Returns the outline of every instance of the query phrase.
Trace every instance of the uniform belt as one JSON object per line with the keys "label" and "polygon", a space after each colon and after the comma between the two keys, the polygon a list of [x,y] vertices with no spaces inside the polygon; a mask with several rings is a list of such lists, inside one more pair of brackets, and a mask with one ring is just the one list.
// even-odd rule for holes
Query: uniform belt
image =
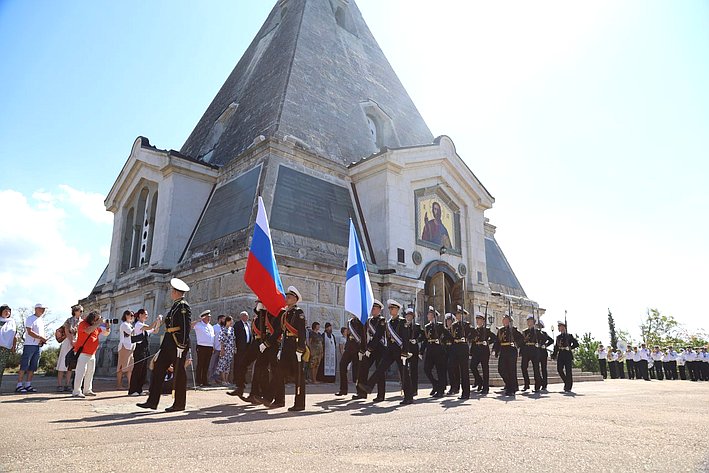
{"label": "uniform belt", "polygon": [[428,343],[436,344],[440,344],[440,340],[431,339],[433,340],[428,340]]}
{"label": "uniform belt", "polygon": [[348,339],[352,341],[356,341],[356,340],[353,336],[349,336]]}
{"label": "uniform belt", "polygon": [[295,334],[288,333],[287,332],[286,337],[293,338],[295,338],[299,335]]}
{"label": "uniform belt", "polygon": [[504,343],[500,343],[501,346],[513,346],[513,343],[510,343],[506,342]]}
{"label": "uniform belt", "polygon": [[170,327],[172,328],[167,328],[167,333],[174,333],[179,331],[182,329],[179,327]]}
{"label": "uniform belt", "polygon": [[560,350],[563,350],[570,351],[570,348],[568,347],[559,347]]}
{"label": "uniform belt", "polygon": [[487,341],[482,341],[484,342],[476,342],[476,346],[477,345],[487,346],[488,345]]}
{"label": "uniform belt", "polygon": [[449,346],[453,344],[450,342],[445,342],[445,345]]}
{"label": "uniform belt", "polygon": [[468,341],[464,338],[460,339],[455,339],[455,343],[465,343]]}
{"label": "uniform belt", "polygon": [[531,346],[538,347],[538,344],[532,343],[525,343],[526,346]]}

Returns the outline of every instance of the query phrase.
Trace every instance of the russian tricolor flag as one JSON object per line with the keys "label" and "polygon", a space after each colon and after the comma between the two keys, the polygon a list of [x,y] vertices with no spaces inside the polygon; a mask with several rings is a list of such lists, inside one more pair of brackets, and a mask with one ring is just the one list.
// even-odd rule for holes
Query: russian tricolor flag
{"label": "russian tricolor flag", "polygon": [[271,314],[277,315],[285,305],[285,295],[275,258],[268,221],[262,197],[258,196],[258,210],[254,232],[246,267],[244,278],[245,282]]}

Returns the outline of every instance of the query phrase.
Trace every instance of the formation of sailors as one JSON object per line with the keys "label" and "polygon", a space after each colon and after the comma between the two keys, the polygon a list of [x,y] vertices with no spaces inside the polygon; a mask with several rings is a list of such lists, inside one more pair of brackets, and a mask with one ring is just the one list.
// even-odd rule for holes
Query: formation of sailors
{"label": "formation of sailors", "polygon": [[706,347],[686,347],[676,351],[672,345],[664,348],[655,345],[651,351],[644,343],[638,347],[627,346],[625,351],[619,349],[615,350],[610,346],[606,347],[600,346],[597,351],[600,369],[603,378],[607,379],[609,375],[613,379],[619,378],[638,379],[676,380],[709,381],[709,354]]}

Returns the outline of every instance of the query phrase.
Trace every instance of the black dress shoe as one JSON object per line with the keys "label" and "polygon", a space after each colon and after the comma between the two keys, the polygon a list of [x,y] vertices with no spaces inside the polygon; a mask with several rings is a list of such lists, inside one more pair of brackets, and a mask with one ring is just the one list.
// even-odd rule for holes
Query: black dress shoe
{"label": "black dress shoe", "polygon": [[481,385],[477,387],[477,391],[479,392],[483,390],[483,386]]}
{"label": "black dress shoe", "polygon": [[489,393],[489,389],[487,388],[483,389],[480,393],[481,395],[485,395]]}
{"label": "black dress shoe", "polygon": [[522,390],[525,391],[529,390],[531,388],[528,386],[524,386]]}
{"label": "black dress shoe", "polygon": [[175,412],[184,411],[184,406],[183,408],[172,406],[165,408],[166,413],[167,412]]}
{"label": "black dress shoe", "polygon": [[[270,409],[276,409],[285,407],[285,403],[270,403],[267,407]],[[266,404],[264,401],[264,405],[266,405]]]}
{"label": "black dress shoe", "polygon": [[399,405],[409,405],[414,403],[413,399],[405,399],[399,403],[401,404]]}
{"label": "black dress shoe", "polygon": [[304,411],[306,407],[302,406],[293,406],[287,409],[290,412],[295,412]]}
{"label": "black dress shoe", "polygon": [[505,391],[505,395],[508,396],[515,396],[515,391]]}
{"label": "black dress shoe", "polygon": [[385,398],[383,397],[378,397],[377,395],[377,397],[373,399],[373,403],[377,403],[385,401]]}
{"label": "black dress shoe", "polygon": [[366,399],[367,396],[365,395],[360,394],[356,394],[352,396],[352,400]]}
{"label": "black dress shoe", "polygon": [[345,392],[338,392],[334,395],[337,396],[345,396],[349,393]]}
{"label": "black dress shoe", "polygon": [[227,391],[227,395],[233,396],[237,396],[242,397],[243,395],[243,391],[239,390],[237,390]]}
{"label": "black dress shoe", "polygon": [[440,391],[435,394],[434,393],[434,398],[441,398],[445,396],[445,393],[442,391]]}
{"label": "black dress shoe", "polygon": [[432,396],[434,396],[436,394],[436,390],[434,389],[432,389],[429,395]]}
{"label": "black dress shoe", "polygon": [[144,403],[140,403],[136,404],[136,406],[141,408],[148,409],[156,410],[157,408],[157,406],[146,402]]}
{"label": "black dress shoe", "polygon": [[470,398],[469,394],[467,395],[463,395],[459,396],[458,400],[468,400]]}

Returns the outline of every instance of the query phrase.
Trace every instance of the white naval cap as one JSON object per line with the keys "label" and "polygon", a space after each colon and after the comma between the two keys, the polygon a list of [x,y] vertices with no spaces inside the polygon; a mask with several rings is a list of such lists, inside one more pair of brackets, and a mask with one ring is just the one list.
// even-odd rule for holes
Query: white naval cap
{"label": "white naval cap", "polygon": [[512,316],[507,312],[506,311],[503,317],[503,319],[506,318],[512,319]]}
{"label": "white naval cap", "polygon": [[294,295],[300,302],[302,299],[302,297],[300,293],[297,288],[293,286],[289,286],[287,290],[287,294],[289,294]]}
{"label": "white naval cap", "polygon": [[412,314],[414,313],[414,309],[409,307],[405,311],[406,314]]}
{"label": "white naval cap", "polygon": [[376,305],[380,307],[381,308],[383,308],[383,304],[378,299],[374,299],[373,304],[373,306]]}
{"label": "white naval cap", "polygon": [[566,323],[564,321],[560,320],[558,322],[557,320],[557,325],[561,325],[566,326]]}
{"label": "white naval cap", "polygon": [[479,311],[477,311],[475,312],[475,316],[476,318],[480,318],[484,319],[485,317],[483,313]]}
{"label": "white naval cap", "polygon": [[171,287],[176,290],[184,293],[189,291],[190,289],[188,285],[185,282],[178,278],[172,278],[170,282]]}
{"label": "white naval cap", "polygon": [[204,310],[200,315],[199,317],[201,318],[205,316],[210,316],[211,314],[211,310]]}
{"label": "white naval cap", "polygon": [[36,309],[47,309],[47,307],[40,303],[38,303],[33,307]]}
{"label": "white naval cap", "polygon": [[402,307],[401,303],[397,302],[396,300],[390,299],[388,300],[387,301],[387,306],[390,307],[395,306],[401,309]]}
{"label": "white naval cap", "polygon": [[454,318],[453,314],[451,313],[446,313],[445,315],[445,319],[450,319]]}
{"label": "white naval cap", "polygon": [[537,324],[540,328],[544,328],[545,326],[544,322],[542,320],[538,320]]}
{"label": "white naval cap", "polygon": [[526,318],[526,320],[535,320],[535,316],[531,314],[529,314]]}

